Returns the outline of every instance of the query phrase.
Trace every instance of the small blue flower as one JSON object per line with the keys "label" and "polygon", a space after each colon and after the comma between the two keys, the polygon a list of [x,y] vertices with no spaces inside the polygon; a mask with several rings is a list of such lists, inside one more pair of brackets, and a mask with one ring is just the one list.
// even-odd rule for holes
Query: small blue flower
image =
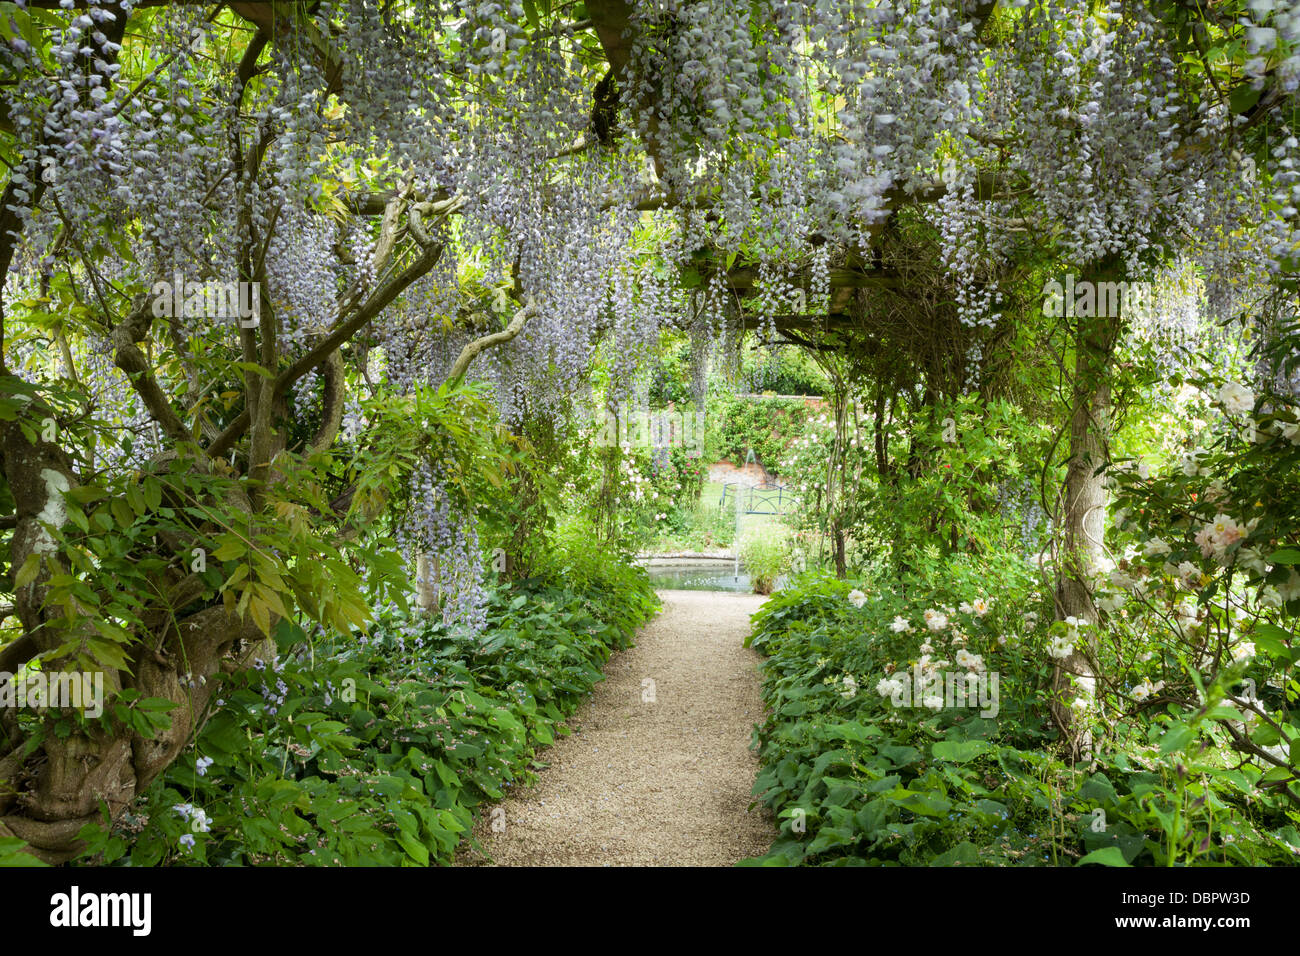
{"label": "small blue flower", "polygon": [[208,768],[214,762],[213,758],[207,757],[200,757],[196,762],[196,769],[199,776],[205,776]]}

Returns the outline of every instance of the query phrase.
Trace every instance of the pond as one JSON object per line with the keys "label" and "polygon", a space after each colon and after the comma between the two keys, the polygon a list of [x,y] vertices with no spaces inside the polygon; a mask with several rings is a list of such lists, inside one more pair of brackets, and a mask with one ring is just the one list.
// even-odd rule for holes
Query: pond
{"label": "pond", "polygon": [[742,566],[738,577],[733,559],[693,559],[649,559],[642,562],[656,589],[704,590],[746,592],[751,592],[750,578]]}

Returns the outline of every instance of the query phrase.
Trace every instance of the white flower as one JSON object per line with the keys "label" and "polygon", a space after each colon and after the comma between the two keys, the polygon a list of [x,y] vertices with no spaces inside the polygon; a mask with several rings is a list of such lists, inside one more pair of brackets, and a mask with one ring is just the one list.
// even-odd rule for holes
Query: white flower
{"label": "white flower", "polygon": [[1108,613],[1114,613],[1122,607],[1126,601],[1126,595],[1122,592],[1099,595],[1095,598],[1095,602],[1098,608]]}
{"label": "white flower", "polygon": [[1125,591],[1132,590],[1137,586],[1137,579],[1125,572],[1117,570],[1108,576],[1109,583],[1114,587]]}
{"label": "white flower", "polygon": [[897,679],[883,678],[876,684],[876,691],[882,697],[892,697],[900,695],[902,691],[902,682]]}
{"label": "white flower", "polygon": [[1256,654],[1255,645],[1251,642],[1244,642],[1232,648],[1231,655],[1233,662],[1239,662],[1253,658]]}
{"label": "white flower", "polygon": [[1267,574],[1271,566],[1265,561],[1257,548],[1243,547],[1237,553],[1237,563],[1242,566],[1254,571],[1261,576]]}
{"label": "white flower", "polygon": [[982,618],[988,613],[991,608],[990,602],[986,599],[981,597],[972,602],[972,606],[976,615]]}
{"label": "white flower", "polygon": [[841,680],[841,683],[844,688],[840,695],[846,699],[851,699],[855,697],[858,691],[858,685],[855,679],[850,675],[844,675]]}
{"label": "white flower", "polygon": [[893,632],[898,633],[910,632],[912,629],[908,619],[897,615],[890,626]]}
{"label": "white flower", "polygon": [[858,608],[863,607],[867,600],[867,595],[862,591],[855,589],[848,594],[848,601]]}
{"label": "white flower", "polygon": [[1271,746],[1264,746],[1260,748],[1267,753],[1283,761],[1289,761],[1290,757],[1290,748],[1289,744],[1281,742]]}
{"label": "white flower", "polygon": [[968,602],[962,602],[959,606],[959,610],[963,613],[968,614],[974,614],[974,607]]}
{"label": "white flower", "polygon": [[1181,469],[1184,475],[1188,477],[1195,477],[1199,475],[1208,475],[1210,469],[1200,466],[1200,459],[1208,453],[1203,449],[1198,448],[1184,455],[1181,462]]}
{"label": "white flower", "polygon": [[948,619],[946,615],[936,610],[927,610],[923,613],[926,625],[931,631],[941,631],[948,626]]}
{"label": "white flower", "polygon": [[1145,680],[1133,688],[1132,695],[1136,700],[1140,702],[1144,701],[1154,693],[1156,688],[1149,680]]}
{"label": "white flower", "polygon": [[1067,659],[1073,652],[1074,648],[1073,643],[1063,636],[1057,636],[1052,638],[1048,650],[1049,654],[1054,658],[1061,659]]}
{"label": "white flower", "polygon": [[1260,592],[1258,600],[1261,607],[1268,608],[1280,608],[1284,602],[1277,587],[1269,585]]}
{"label": "white flower", "polygon": [[1153,556],[1170,553],[1171,549],[1170,545],[1157,536],[1148,540],[1144,545],[1143,552],[1148,556]]}
{"label": "white flower", "polygon": [[1177,605],[1174,612],[1176,620],[1181,627],[1186,629],[1190,626],[1195,624],[1198,616],[1198,610],[1195,604],[1188,601],[1183,601]]}
{"label": "white flower", "polygon": [[1244,414],[1253,410],[1255,399],[1253,391],[1237,383],[1227,383],[1219,389],[1217,396],[1219,401],[1229,414]]}

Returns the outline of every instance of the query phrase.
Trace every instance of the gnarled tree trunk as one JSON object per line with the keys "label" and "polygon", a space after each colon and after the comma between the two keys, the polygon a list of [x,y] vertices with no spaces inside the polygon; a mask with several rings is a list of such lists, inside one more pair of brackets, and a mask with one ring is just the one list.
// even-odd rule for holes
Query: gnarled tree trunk
{"label": "gnarled tree trunk", "polygon": [[[1080,700],[1090,707],[1095,700],[1097,680],[1097,614],[1089,578],[1105,554],[1104,537],[1109,497],[1099,471],[1107,461],[1112,413],[1110,367],[1122,320],[1117,299],[1115,309],[1104,308],[1097,300],[1090,316],[1076,316],[1075,365],[1070,426],[1070,452],[1061,503],[1061,551],[1055,591],[1056,620],[1073,617],[1087,624],[1071,655],[1059,664],[1054,675],[1055,697],[1052,710],[1072,759],[1085,758],[1092,750],[1092,741],[1085,722],[1076,720],[1072,704]],[[1088,271],[1081,282],[1091,282],[1096,290],[1104,282],[1116,281],[1122,274],[1113,258]]]}

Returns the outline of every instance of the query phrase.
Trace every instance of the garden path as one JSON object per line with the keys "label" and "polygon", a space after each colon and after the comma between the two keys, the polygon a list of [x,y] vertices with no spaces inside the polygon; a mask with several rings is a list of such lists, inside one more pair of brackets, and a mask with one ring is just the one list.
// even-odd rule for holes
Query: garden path
{"label": "garden path", "polygon": [[[475,836],[496,865],[725,865],[766,852],[776,834],[767,810],[748,808],[759,761],[749,749],[752,728],[762,717],[757,653],[741,646],[750,629],[749,617],[766,600],[760,596],[719,592],[660,590],[664,610],[639,633],[636,646],[613,655],[593,693],[568,722],[576,731],[538,754],[546,764],[535,787],[515,793],[480,815]],[[489,863],[473,851],[462,851],[461,865]]]}

